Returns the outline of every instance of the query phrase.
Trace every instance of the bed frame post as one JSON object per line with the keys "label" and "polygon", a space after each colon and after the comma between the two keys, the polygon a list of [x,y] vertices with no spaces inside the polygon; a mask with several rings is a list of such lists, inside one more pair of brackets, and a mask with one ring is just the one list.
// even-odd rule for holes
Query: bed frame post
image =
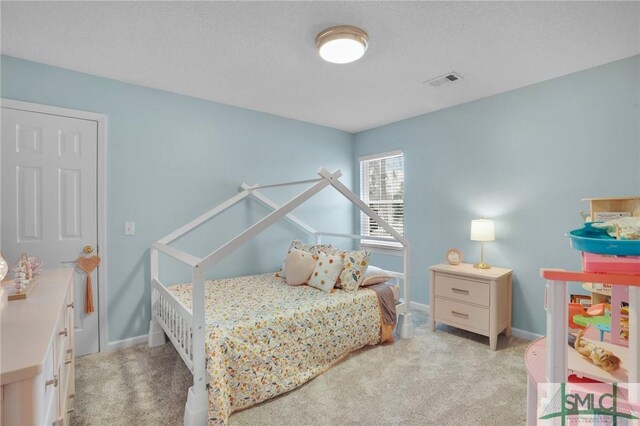
{"label": "bed frame post", "polygon": [[155,347],[163,345],[167,342],[165,336],[163,329],[157,321],[155,315],[158,297],[155,288],[155,283],[159,278],[158,255],[158,250],[152,247],[150,250],[150,262],[151,284],[151,317],[148,338],[148,347]]}
{"label": "bed frame post", "polygon": [[193,333],[192,347],[193,361],[193,386],[189,388],[187,402],[185,406],[184,421],[184,425],[206,425],[208,416],[208,403],[206,366],[205,339],[205,317],[204,294],[204,274],[198,266],[194,266],[192,276],[192,293]]}
{"label": "bed frame post", "polygon": [[404,274],[403,291],[403,297],[407,305],[406,308],[406,312],[399,314],[398,323],[400,338],[410,338],[414,336],[415,328],[412,319],[412,315],[410,311],[410,270],[409,272],[410,264],[409,247],[405,246],[403,249],[403,270]]}

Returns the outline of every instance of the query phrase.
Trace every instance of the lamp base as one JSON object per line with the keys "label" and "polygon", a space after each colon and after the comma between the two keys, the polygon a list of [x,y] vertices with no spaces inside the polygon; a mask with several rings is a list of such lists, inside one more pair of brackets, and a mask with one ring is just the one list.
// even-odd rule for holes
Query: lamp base
{"label": "lamp base", "polygon": [[483,262],[481,262],[473,265],[474,268],[481,269],[491,269],[491,265],[488,264]]}

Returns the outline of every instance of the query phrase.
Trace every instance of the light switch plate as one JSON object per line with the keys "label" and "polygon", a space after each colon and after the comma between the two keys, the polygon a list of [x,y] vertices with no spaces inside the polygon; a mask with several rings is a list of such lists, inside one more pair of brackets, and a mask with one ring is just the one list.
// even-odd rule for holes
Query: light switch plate
{"label": "light switch plate", "polygon": [[125,235],[132,236],[130,235],[135,235],[135,222],[125,222],[124,227],[124,231]]}

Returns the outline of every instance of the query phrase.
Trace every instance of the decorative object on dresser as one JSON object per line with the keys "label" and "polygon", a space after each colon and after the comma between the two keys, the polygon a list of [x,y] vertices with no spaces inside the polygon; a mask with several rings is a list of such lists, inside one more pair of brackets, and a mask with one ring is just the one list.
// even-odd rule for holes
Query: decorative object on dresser
{"label": "decorative object on dresser", "polygon": [[12,288],[6,287],[5,290],[7,292],[9,301],[26,299],[35,287],[37,281],[35,279],[40,273],[42,269],[42,261],[37,257],[29,257],[26,253],[22,253],[13,264],[11,268],[14,276]]}
{"label": "decorative object on dresser", "polygon": [[504,331],[509,338],[511,331],[512,270],[503,268],[479,269],[468,263],[462,263],[458,265],[439,264],[431,267],[430,305],[431,315],[431,330],[435,331],[436,321],[483,335],[488,336],[491,350],[496,350],[498,334]]}
{"label": "decorative object on dresser", "polygon": [[28,299],[8,304],[1,312],[0,355],[2,362],[0,366],[1,402],[0,409],[1,424],[5,426],[24,425],[69,425],[69,413],[73,411],[75,392],[74,361],[74,327],[72,267],[45,271],[38,277],[38,286]]}
{"label": "decorative object on dresser", "polygon": [[462,262],[464,258],[463,254],[460,250],[456,249],[451,249],[447,251],[446,255],[446,259],[449,265],[458,265]]}
{"label": "decorative object on dresser", "polygon": [[491,269],[490,265],[484,262],[483,255],[483,246],[484,242],[493,241],[495,240],[495,230],[494,221],[482,218],[477,220],[472,220],[471,226],[470,239],[473,241],[481,241],[481,258],[480,262],[473,265],[473,267],[480,269]]}
{"label": "decorative object on dresser", "polygon": [[8,265],[5,258],[4,259],[4,255],[0,250],[0,282],[5,278],[9,270]]}

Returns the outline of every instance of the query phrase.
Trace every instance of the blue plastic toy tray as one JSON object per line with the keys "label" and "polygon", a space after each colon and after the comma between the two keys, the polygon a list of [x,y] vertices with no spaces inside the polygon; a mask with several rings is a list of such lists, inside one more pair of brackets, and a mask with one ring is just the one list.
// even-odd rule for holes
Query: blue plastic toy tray
{"label": "blue plastic toy tray", "polygon": [[591,253],[624,256],[640,256],[640,240],[618,240],[609,236],[605,230],[591,227],[593,222],[587,222],[583,228],[570,231],[567,235],[570,239],[571,247],[577,250]]}

